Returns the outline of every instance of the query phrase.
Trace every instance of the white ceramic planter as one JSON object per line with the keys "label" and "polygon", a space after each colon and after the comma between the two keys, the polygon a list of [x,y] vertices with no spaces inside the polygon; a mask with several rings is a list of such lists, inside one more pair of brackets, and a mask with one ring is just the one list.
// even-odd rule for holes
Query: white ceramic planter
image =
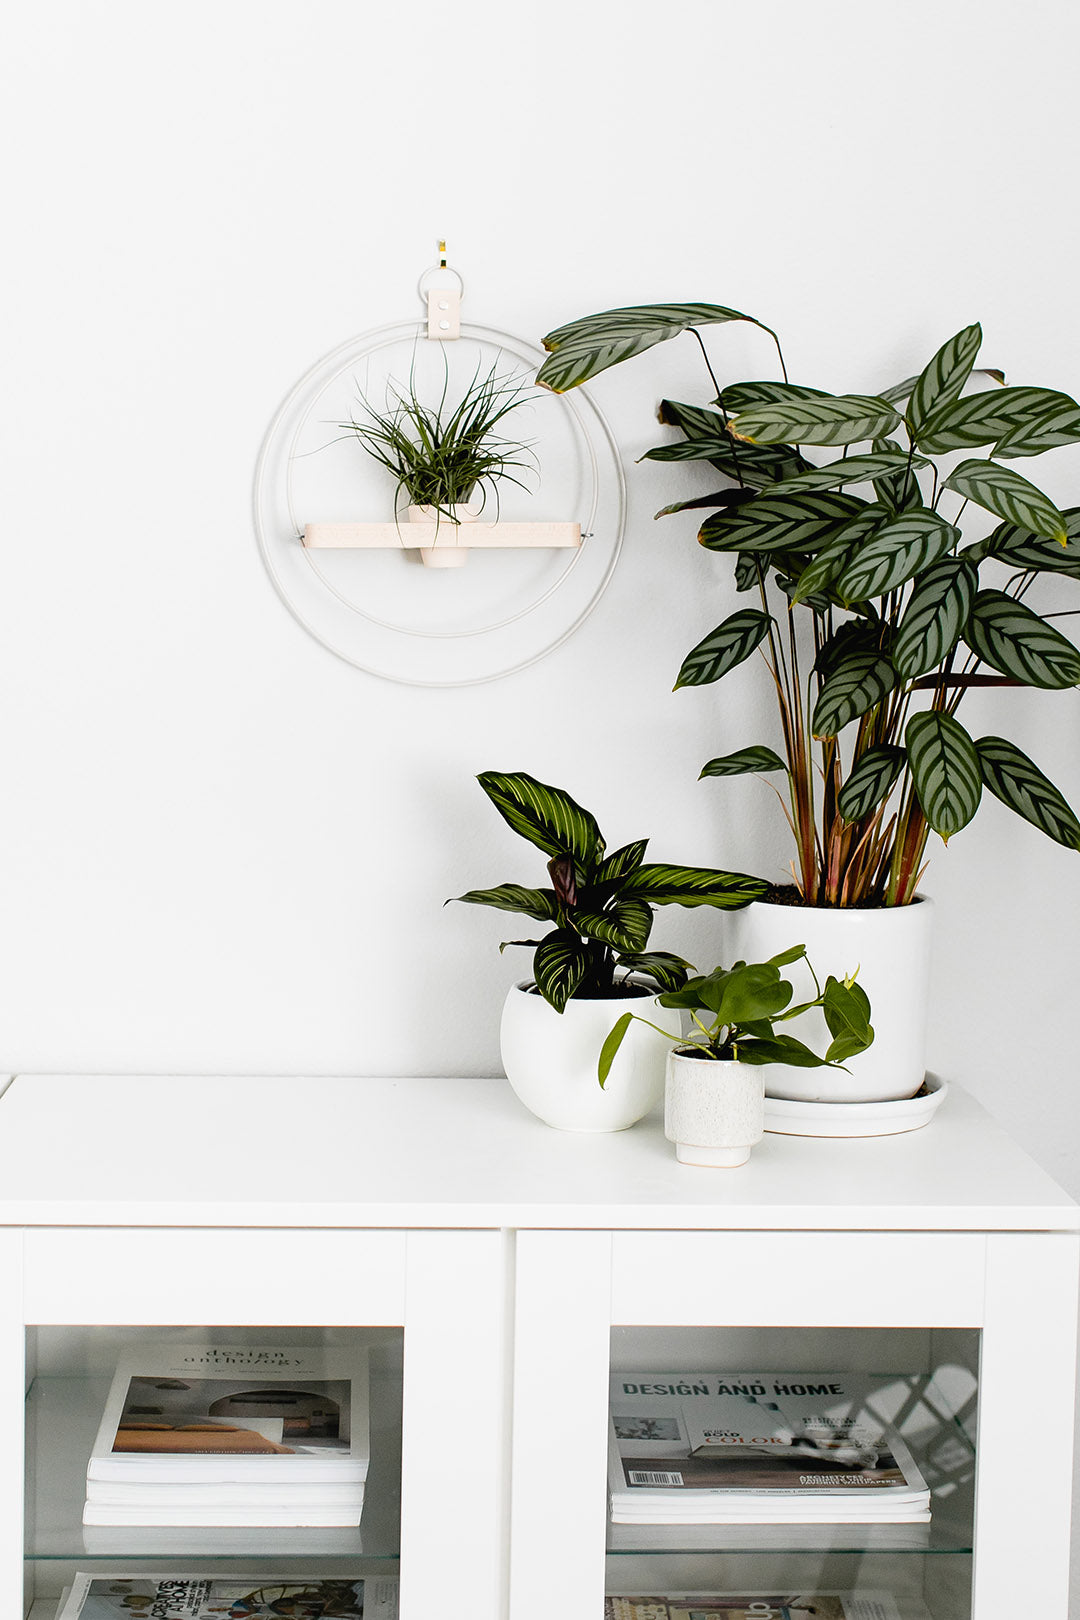
{"label": "white ceramic planter", "polygon": [[409,521],[438,522],[434,546],[419,548],[423,565],[430,567],[460,567],[467,561],[468,549],[461,541],[460,526],[477,522],[480,508],[458,503],[441,512],[437,507],[425,505],[408,505],[407,514]]}
{"label": "white ceramic planter", "polygon": [[539,995],[520,983],[509,991],[503,1010],[500,1037],[503,1067],[515,1095],[533,1114],[555,1129],[579,1132],[621,1131],[638,1121],[658,1102],[663,1092],[667,1044],[660,1035],[639,1022],[631,1022],[603,1089],[596,1075],[601,1047],[618,1018],[629,1009],[678,1034],[678,1014],[659,1008],[655,995],[591,1000],[571,999],[560,1015]]}
{"label": "white ceramic planter", "polygon": [[[769,1065],[764,1070],[767,1095],[801,1101],[870,1102],[910,1098],[922,1086],[926,1068],[926,1035],[933,905],[922,897],[909,905],[868,910],[787,906],[761,901],[724,916],[724,963],[763,961],[795,944],[804,943],[822,985],[830,973],[840,978],[858,968],[858,981],[870,998],[875,1041],[869,1049],[846,1061],[847,1070]],[[820,1010],[814,1010],[778,1027],[780,1033],[793,1034],[822,1055],[831,1038]],[[796,963],[782,971],[795,987],[795,1001],[814,998],[814,983],[804,963]]]}
{"label": "white ceramic planter", "polygon": [[665,1099],[665,1136],[676,1145],[677,1158],[683,1163],[710,1167],[733,1168],[745,1163],[764,1132],[764,1068],[735,1062],[695,1058],[673,1051],[668,1054]]}

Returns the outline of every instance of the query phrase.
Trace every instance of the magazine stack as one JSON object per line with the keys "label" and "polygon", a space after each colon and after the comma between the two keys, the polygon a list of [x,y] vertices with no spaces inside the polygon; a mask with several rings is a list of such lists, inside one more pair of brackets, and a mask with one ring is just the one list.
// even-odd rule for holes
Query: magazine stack
{"label": "magazine stack", "polygon": [[701,1620],[704,1615],[710,1620],[928,1620],[925,1606],[917,1599],[905,1599],[902,1616],[893,1595],[880,1591],[821,1591],[815,1588],[799,1591],[706,1595],[692,1594],[659,1596],[606,1597],[604,1620]]}
{"label": "magazine stack", "polygon": [[305,1620],[398,1620],[398,1589],[396,1580],[339,1578],[308,1580],[267,1576],[183,1576],[111,1574],[77,1572],[61,1599],[55,1620],[131,1620],[131,1616],[144,1616],[159,1620],[218,1620],[233,1615],[248,1620],[272,1620],[284,1615]]}
{"label": "magazine stack", "polygon": [[117,1368],[88,1467],[84,1524],[104,1526],[357,1527],[360,1521],[369,1460],[368,1368],[366,1350],[187,1344],[150,1345],[128,1352]]}
{"label": "magazine stack", "polygon": [[620,1373],[612,1377],[609,1459],[610,1514],[615,1524],[918,1523],[930,1520],[930,1492],[901,1437],[875,1410],[874,1394],[887,1380],[843,1373],[707,1373]]}

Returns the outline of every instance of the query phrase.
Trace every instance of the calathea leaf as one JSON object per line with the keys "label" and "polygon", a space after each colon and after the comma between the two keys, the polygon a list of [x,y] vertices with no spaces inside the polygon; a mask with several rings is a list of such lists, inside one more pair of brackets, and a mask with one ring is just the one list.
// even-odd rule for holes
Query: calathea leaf
{"label": "calathea leaf", "polygon": [[842,625],[818,652],[813,668],[823,685],[851,653],[872,651],[877,654],[881,649],[881,631],[872,624],[855,621],[848,621]]}
{"label": "calathea leaf", "polygon": [[971,373],[982,339],[982,327],[976,323],[964,328],[938,350],[917,380],[911,392],[906,418],[914,436],[932,414],[958,399]]}
{"label": "calathea leaf", "polygon": [[[658,415],[661,423],[681,429],[688,442],[700,445],[691,458],[683,454],[676,459],[703,459],[730,477],[756,487],[769,485],[777,479],[793,476],[811,465],[790,446],[759,447],[734,443],[720,414],[708,408],[665,399],[661,403]],[[672,453],[681,447],[668,445],[646,452],[643,459],[664,461],[676,458]]]}
{"label": "calathea leaf", "polygon": [[889,433],[899,425],[901,419],[894,407],[878,396],[844,395],[764,403],[740,411],[731,425],[735,434],[752,442],[771,443],[781,442],[835,445],[876,438]]}
{"label": "calathea leaf", "polygon": [[921,489],[914,470],[927,464],[925,458],[904,451],[897,441],[885,438],[873,440],[873,452],[877,455],[889,454],[903,456],[904,466],[900,471],[888,472],[874,479],[875,493],[879,501],[894,512],[900,512],[924,505]]}
{"label": "calathea leaf", "polygon": [[971,737],[954,717],[935,711],[927,711],[911,715],[905,729],[905,741],[915,791],[929,825],[946,840],[970,821],[978,808],[982,791],[982,778],[978,755]]}
{"label": "calathea leaf", "polygon": [[652,912],[649,904],[642,900],[623,896],[602,912],[590,912],[580,908],[574,915],[575,926],[582,934],[621,951],[637,952],[643,950],[648,940],[652,924]]}
{"label": "calathea leaf", "polygon": [[989,557],[1011,567],[1061,573],[1080,578],[1080,506],[1062,509],[1067,533],[1066,544],[1040,537],[1011,523],[1002,523],[987,537],[965,548],[963,556],[973,561]]}
{"label": "calathea leaf", "polygon": [[703,496],[696,497],[684,501],[673,503],[661,509],[654,514],[654,520],[688,510],[722,507],[740,504],[748,498],[752,498],[752,492],[740,489],[730,489]]}
{"label": "calathea leaf", "polygon": [[709,550],[771,552],[783,550],[814,550],[832,535],[834,529],[854,516],[866,503],[854,497],[830,492],[809,492],[798,496],[774,497],[768,491],[731,513],[726,512],[707,519],[697,538]]}
{"label": "calathea leaf", "polygon": [[901,619],[891,650],[892,661],[903,676],[913,679],[940,665],[955,647],[970,613],[978,587],[978,567],[964,555],[960,557],[942,557],[928,567],[919,577]]}
{"label": "calathea leaf", "polygon": [[692,965],[683,958],[671,952],[656,951],[652,952],[621,953],[618,966],[629,970],[636,977],[647,977],[662,991],[674,991],[686,982],[688,973],[692,971]]}
{"label": "calathea leaf", "polygon": [[724,909],[736,909],[764,896],[769,886],[761,880],[741,873],[655,864],[645,864],[629,877],[623,891],[624,895],[643,899],[654,905],[674,903],[686,906],[709,905]]}
{"label": "calathea leaf", "polygon": [[606,857],[596,872],[594,882],[596,886],[616,882],[635,870],[641,865],[647,848],[648,840],[644,839],[627,844]]}
{"label": "calathea leaf", "polygon": [[1065,518],[1048,496],[1012,469],[998,466],[988,460],[968,459],[957,466],[943,485],[1010,523],[1044,537],[1064,543],[1068,537]]}
{"label": "calathea leaf", "polygon": [[536,375],[538,384],[561,393],[610,367],[692,327],[736,321],[758,322],[738,311],[713,304],[691,303],[627,307],[603,312],[563,325],[545,336],[542,343],[551,356]]}
{"label": "calathea leaf", "polygon": [[897,674],[891,662],[876,650],[856,648],[844,653],[822,686],[815,705],[811,724],[814,737],[836,736],[851,720],[879,705],[897,683]]}
{"label": "calathea leaf", "polygon": [[740,593],[757,588],[764,583],[770,559],[759,557],[756,553],[744,551],[736,553],[734,567],[736,588]]}
{"label": "calathea leaf", "polygon": [[843,572],[865,541],[888,520],[889,514],[886,507],[872,503],[840,527],[800,573],[791,599],[794,603],[809,602],[817,592],[827,590]]}
{"label": "calathea leaf", "polygon": [[772,749],[763,745],[755,745],[709,761],[700,771],[699,780],[706,777],[725,777],[787,768],[782,758]]}
{"label": "calathea leaf", "polygon": [[683,662],[674,688],[714,683],[750,655],[767,635],[772,622],[771,615],[753,609],[743,609],[732,615],[694,647]]}
{"label": "calathea leaf", "polygon": [[837,797],[837,806],[844,820],[850,823],[861,819],[877,808],[888,796],[906,761],[905,749],[893,745],[881,744],[867,750],[853,766]]}
{"label": "calathea leaf", "polygon": [[[906,452],[897,447],[886,451],[845,457],[778,482],[769,491],[770,495],[799,493],[804,490],[840,488],[845,485],[872,481],[890,474],[905,475],[910,460]],[[913,466],[927,466],[925,458],[914,457]]]}
{"label": "calathea leaf", "polygon": [[564,929],[554,931],[542,940],[536,950],[533,963],[534,978],[538,989],[546,1001],[558,1012],[562,1012],[568,999],[575,993],[584,978],[587,966],[587,953],[585,945],[576,932]]}
{"label": "calathea leaf", "polygon": [[894,405],[907,400],[919,378],[911,376],[898,383],[879,391],[879,397]]}
{"label": "calathea leaf", "polygon": [[861,602],[886,593],[907,582],[956,543],[960,532],[934,512],[919,509],[901,513],[881,525],[859,549],[834,583],[837,593],[845,603]]}
{"label": "calathea leaf", "polygon": [[1003,592],[983,589],[977,594],[964,631],[964,639],[977,656],[1003,674],[1031,686],[1049,689],[1060,689],[1080,684],[1080,652],[1073,643],[1024,605]]}
{"label": "calathea leaf", "polygon": [[730,384],[722,389],[717,401],[730,415],[758,404],[788,402],[810,398],[821,399],[831,397],[825,391],[804,385],[793,384],[775,380],[762,380]]}
{"label": "calathea leaf", "polygon": [[553,891],[528,888],[515,884],[509,883],[486,889],[475,889],[455,898],[463,902],[486,905],[508,911],[522,913],[538,920],[555,920],[557,913],[556,897]]}
{"label": "calathea leaf", "polygon": [[[934,411],[918,431],[916,438],[919,448],[932,455],[954,450],[996,444],[1014,435],[1022,442],[1021,430],[1036,430],[1052,413],[1061,412],[1063,421],[1068,418],[1068,407],[1072,407],[1080,424],[1080,407],[1067,396],[1050,390],[1028,387],[1008,387],[993,389],[954,401]],[[1079,429],[1071,438],[1080,438]],[[1013,448],[1010,454],[1022,453]]]}
{"label": "calathea leaf", "polygon": [[1014,458],[1036,455],[1053,448],[1080,440],[1080,407],[1066,395],[1056,396],[1056,402],[1035,419],[1019,424],[1002,437],[994,446],[994,454],[1001,457]]}
{"label": "calathea leaf", "polygon": [[1060,792],[1021,750],[1006,739],[987,735],[975,742],[984,784],[1007,806],[1026,819],[1052,839],[1069,848],[1080,849],[1080,821]]}
{"label": "calathea leaf", "polygon": [[840,605],[837,598],[827,591],[814,591],[807,595],[799,595],[799,585],[797,579],[776,572],[775,584],[788,598],[792,604],[804,607],[817,614],[825,614],[833,607]]}
{"label": "calathea leaf", "polygon": [[574,801],[564,790],[545,784],[522,772],[511,773],[483,772],[476,779],[509,826],[548,855],[571,854],[585,867],[603,855],[603,840],[594,817]]}

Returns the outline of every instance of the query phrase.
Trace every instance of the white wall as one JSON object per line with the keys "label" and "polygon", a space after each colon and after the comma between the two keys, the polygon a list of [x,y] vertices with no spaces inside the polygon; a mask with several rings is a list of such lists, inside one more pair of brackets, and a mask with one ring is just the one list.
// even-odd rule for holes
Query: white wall
{"label": "white wall", "polygon": [[[2,432],[5,486],[0,635],[3,752],[0,1060],[11,1068],[467,1073],[497,1069],[496,1011],[514,968],[497,953],[497,914],[441,902],[469,885],[539,876],[471,780],[480,768],[530,769],[594,807],[612,842],[651,833],[654,856],[767,870],[785,858],[761,784],[695,784],[704,758],[770,733],[761,683],[670,695],[681,654],[727,611],[720,571],[683,530],[653,528],[650,514],[694,477],[630,467],[630,526],[619,572],[592,618],[556,655],[503,682],[468,690],[421,692],[362,676],[309,639],[277,600],[255,550],[250,513],[253,460],[276,404],[308,363],[355,331],[413,314],[415,277],[443,233],[468,280],[468,317],[535,337],[567,318],[626,302],[697,298],[734,304],[781,328],[796,378],[866,392],[909,373],[963,323],[983,320],[986,357],[1019,381],[1080,390],[1080,340],[1075,315],[1075,72],[1080,16],[1069,0],[738,6],[719,0],[513,6],[194,0],[180,9],[65,0],[24,11],[8,32]],[[932,1063],[974,1089],[1066,1186],[1079,1193],[1074,1028],[1080,862],[992,804],[932,865],[926,887],[940,900]],[[628,464],[655,439],[654,399],[700,385],[688,339],[596,382]],[[982,704],[985,726],[1015,736],[1080,804],[1076,695],[1015,693]],[[712,349],[733,376],[770,364],[764,343],[732,329]],[[674,911],[653,938],[709,956],[709,918]],[[1056,451],[1043,476],[1063,503],[1080,499],[1080,452]]]}

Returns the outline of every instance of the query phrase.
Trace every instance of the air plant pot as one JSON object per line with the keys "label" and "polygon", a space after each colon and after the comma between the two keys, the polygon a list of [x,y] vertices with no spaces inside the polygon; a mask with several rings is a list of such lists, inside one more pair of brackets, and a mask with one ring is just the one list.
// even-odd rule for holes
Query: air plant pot
{"label": "air plant pot", "polygon": [[690,1049],[672,1051],[668,1054],[665,1099],[665,1136],[675,1144],[677,1157],[681,1163],[714,1168],[735,1168],[745,1163],[764,1132],[764,1068],[734,1061],[716,1060],[694,1055]]}
{"label": "air plant pot", "polygon": [[468,556],[468,547],[461,542],[460,527],[478,521],[479,508],[459,502],[442,509],[428,505],[410,505],[407,509],[407,516],[410,522],[436,522],[438,526],[433,546],[419,548],[424,566],[443,568],[463,566]]}
{"label": "air plant pot", "polygon": [[[840,979],[858,969],[858,982],[870,998],[875,1039],[869,1049],[846,1060],[844,1068],[800,1068],[777,1063],[765,1067],[767,1096],[807,1102],[880,1102],[912,1097],[919,1091],[926,1073],[926,1042],[933,907],[931,900],[919,896],[910,905],[878,908],[823,908],[759,901],[724,915],[725,962],[766,960],[798,941],[804,944],[823,985],[827,974]],[[822,1012],[815,1008],[781,1027],[820,1053],[831,1039]],[[784,969],[794,987],[795,1003],[815,997],[814,982],[804,961]]]}
{"label": "air plant pot", "polygon": [[602,1045],[619,1017],[629,1009],[678,1033],[677,1016],[658,1007],[657,997],[644,990],[637,996],[595,999],[570,999],[560,1015],[527,982],[512,987],[503,1008],[500,1037],[503,1067],[515,1096],[538,1118],[553,1128],[575,1132],[606,1132],[623,1130],[638,1121],[662,1098],[665,1075],[665,1044],[654,1030],[632,1021],[603,1088],[598,1084],[597,1065]]}

